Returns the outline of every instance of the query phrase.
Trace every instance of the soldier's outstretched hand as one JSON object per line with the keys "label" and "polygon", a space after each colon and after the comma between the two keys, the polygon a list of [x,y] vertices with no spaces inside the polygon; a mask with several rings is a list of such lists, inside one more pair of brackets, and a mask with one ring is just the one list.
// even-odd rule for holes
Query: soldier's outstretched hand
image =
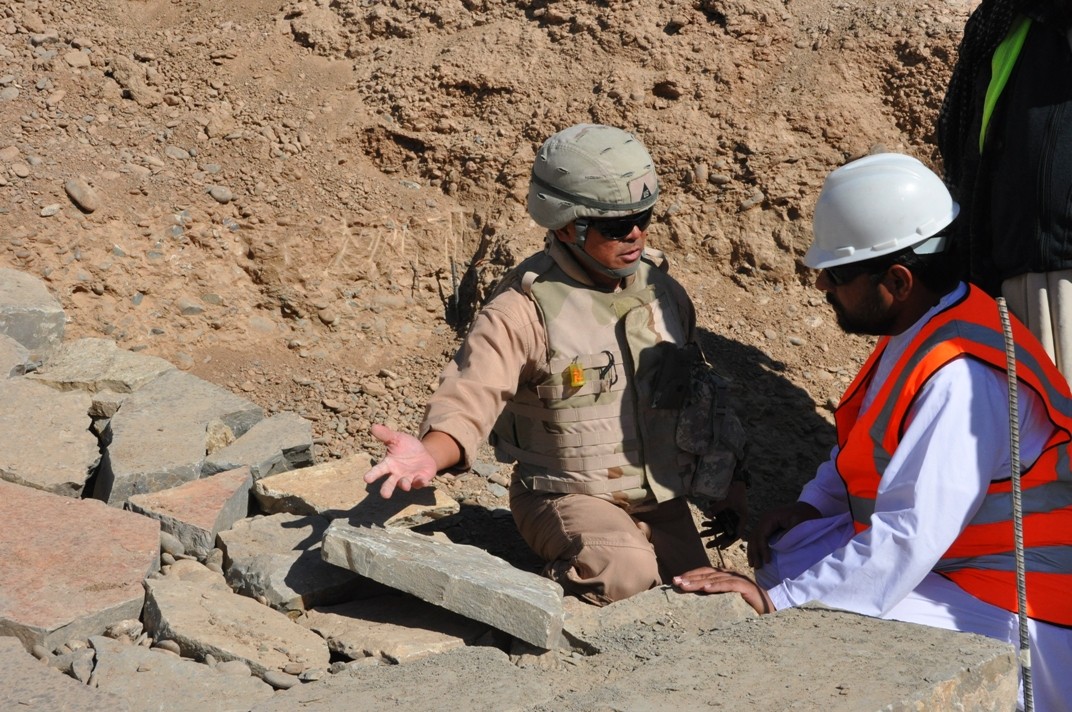
{"label": "soldier's outstretched hand", "polygon": [[386,445],[387,455],[368,471],[363,478],[366,483],[370,484],[383,477],[388,477],[381,486],[380,493],[385,499],[391,497],[396,488],[406,491],[423,488],[434,478],[437,472],[436,460],[420,440],[409,434],[395,431],[383,425],[376,424],[371,427],[371,434]]}

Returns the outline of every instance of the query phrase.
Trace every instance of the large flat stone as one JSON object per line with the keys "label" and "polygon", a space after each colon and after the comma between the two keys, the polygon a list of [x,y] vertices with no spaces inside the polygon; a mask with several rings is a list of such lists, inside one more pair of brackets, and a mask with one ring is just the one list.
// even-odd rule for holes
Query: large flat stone
{"label": "large flat stone", "polygon": [[727,709],[772,710],[807,710],[817,712],[858,712],[862,710],[888,710],[894,712],[947,712],[951,710],[1016,710],[1017,672],[1013,647],[989,638],[822,609],[790,609],[699,634],[681,635],[663,625],[634,630],[620,640],[619,650],[594,656],[607,668],[635,664],[629,674],[556,698],[555,712],[587,712],[594,709],[706,709],[714,699]]}
{"label": "large flat stone", "polygon": [[28,650],[38,643],[51,650],[73,638],[83,639],[103,632],[108,626],[127,619],[140,617],[145,595],[142,581],[159,567],[159,522],[145,517],[112,508],[94,500],[78,500],[50,494],[0,481],[0,520],[3,524],[3,550],[0,559],[0,634],[18,637]]}
{"label": "large flat stone", "polygon": [[224,564],[227,581],[235,591],[254,598],[261,596],[274,608],[281,611],[304,610],[312,606],[338,603],[361,594],[363,589],[380,585],[354,573],[325,562],[321,555],[321,541],[329,523],[328,519],[315,515],[276,514],[255,517],[238,522],[229,530],[220,533],[219,542],[224,554]]}
{"label": "large flat stone", "polygon": [[131,496],[126,504],[127,509],[160,521],[162,530],[176,536],[183,544],[187,553],[202,558],[215,547],[217,534],[230,528],[249,514],[250,490],[253,482],[248,467],[220,473],[156,493]]}
{"label": "large flat stone", "polygon": [[941,712],[964,710],[1015,711],[1017,678],[1013,647],[988,638],[828,610],[792,609],[771,616],[755,617],[703,632],[675,625],[675,619],[658,616],[619,629],[617,642],[598,654],[585,656],[560,650],[546,654],[542,664],[519,668],[495,648],[467,647],[397,666],[362,668],[290,690],[254,707],[255,712],[314,708],[318,712],[395,708],[415,712],[437,712],[445,708],[538,712],[590,712],[594,710],[660,711],[665,710],[799,710],[803,712]]}
{"label": "large flat stone", "polygon": [[278,694],[271,700],[253,706],[252,712],[292,712],[296,710],[314,710],[318,712],[353,712],[357,710],[404,710],[408,712],[442,712],[447,709],[466,710],[494,710],[498,712],[520,712],[524,710],[554,710],[555,681],[530,670],[518,668],[498,649],[483,647],[467,647],[401,665],[358,668],[345,675],[334,675],[315,683],[299,686]]}
{"label": "large flat stone", "polygon": [[12,637],[0,637],[0,695],[0,709],[16,712],[127,712],[133,709],[145,709],[140,705],[131,707],[124,698],[103,690],[94,689],[55,669],[45,665],[25,651],[19,640]]}
{"label": "large flat stone", "polygon": [[199,478],[203,464],[214,441],[224,436],[232,442],[264,417],[261,408],[247,400],[192,375],[177,370],[165,373],[127,397],[110,421],[108,434],[110,442],[99,470],[94,496],[118,507],[132,495],[161,491]]}
{"label": "large flat stone", "polygon": [[0,399],[5,405],[0,411],[0,479],[56,494],[72,497],[81,496],[91,475],[102,460],[98,440],[89,430],[92,420],[89,415],[90,397],[83,393],[62,393],[22,377],[0,380]]}
{"label": "large flat stone", "polygon": [[122,349],[112,340],[96,338],[82,338],[60,344],[50,354],[41,368],[28,376],[59,390],[79,390],[91,393],[102,391],[111,391],[115,393],[131,393],[168,371],[176,370],[174,366],[163,359]]}
{"label": "large flat stone", "polygon": [[385,500],[379,494],[379,484],[368,485],[361,479],[371,466],[371,457],[366,453],[359,453],[345,458],[265,478],[254,484],[254,495],[263,510],[270,513],[285,512],[296,514],[319,514],[332,519],[346,517],[352,525],[370,525],[411,527],[457,513],[461,506],[454,500],[433,486],[407,492],[397,490],[391,499]]}
{"label": "large flat stone", "polygon": [[40,360],[54,347],[63,341],[66,317],[61,305],[41,280],[29,274],[12,269],[0,268],[0,333],[7,335],[28,349],[32,360]]}
{"label": "large flat stone", "polygon": [[219,661],[240,660],[248,664],[255,674],[261,677],[270,672],[278,672],[292,662],[307,668],[325,669],[329,663],[329,653],[326,642],[315,634],[295,624],[285,615],[250,598],[231,592],[221,576],[198,580],[170,575],[148,580],[144,622],[154,638],[175,640],[184,656],[200,660],[209,653]]}
{"label": "large flat stone", "polygon": [[550,649],[558,646],[564,618],[561,587],[548,579],[512,567],[506,562],[475,547],[441,542],[405,529],[357,528],[336,519],[324,535],[323,556],[325,561],[350,570],[472,619],[483,622],[541,648]]}
{"label": "large flat stone", "polygon": [[369,657],[379,657],[394,663],[404,663],[464,646],[487,632],[487,626],[410,597],[394,595],[349,602],[337,606],[321,607],[308,611],[298,622],[326,639],[332,652],[350,659]]}
{"label": "large flat stone", "polygon": [[97,689],[114,695],[127,701],[133,709],[145,710],[149,700],[170,712],[218,712],[245,710],[258,703],[273,698],[275,690],[256,676],[227,674],[209,666],[157,649],[148,648],[97,636],[89,640],[96,654],[93,681]]}
{"label": "large flat stone", "polygon": [[203,465],[202,476],[240,467],[248,467],[255,481],[269,476],[313,465],[312,447],[313,443],[312,423],[295,413],[281,413],[260,421],[231,444],[211,454]]}
{"label": "large flat stone", "polygon": [[671,626],[675,629],[697,633],[733,625],[740,621],[757,617],[755,611],[738,595],[702,596],[681,593],[669,586],[661,586],[602,607],[593,606],[573,597],[566,597],[563,601],[566,614],[563,631],[566,645],[577,647],[592,652],[614,647],[618,643],[620,631],[633,629],[638,621]]}

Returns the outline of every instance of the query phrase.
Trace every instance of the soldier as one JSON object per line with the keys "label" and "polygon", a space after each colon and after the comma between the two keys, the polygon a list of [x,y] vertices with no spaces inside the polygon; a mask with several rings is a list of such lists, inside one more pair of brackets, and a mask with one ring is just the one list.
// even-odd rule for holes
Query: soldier
{"label": "soldier", "polygon": [[[364,476],[369,484],[383,477],[382,496],[425,486],[443,469],[469,466],[481,440],[489,436],[500,457],[517,462],[510,491],[510,507],[522,537],[546,563],[543,573],[570,593],[598,606],[626,598],[709,562],[685,497],[698,457],[677,445],[680,416],[689,390],[689,375],[697,367],[694,308],[684,289],[668,273],[662,254],[644,247],[659,189],[655,167],[645,147],[631,134],[609,126],[581,124],[552,135],[539,150],[531,176],[527,209],[536,223],[548,229],[545,249],[527,258],[509,274],[475,319],[461,348],[444,371],[416,438],[376,424],[371,432],[387,446],[387,456]],[[716,506],[744,512],[744,474],[729,467],[732,478],[717,494],[727,500]],[[702,419],[710,431],[711,417]]]}

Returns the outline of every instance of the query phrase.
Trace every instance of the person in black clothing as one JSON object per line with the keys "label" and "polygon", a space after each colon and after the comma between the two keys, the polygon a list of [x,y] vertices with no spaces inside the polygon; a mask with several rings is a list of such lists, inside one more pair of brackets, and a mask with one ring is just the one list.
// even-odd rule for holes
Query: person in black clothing
{"label": "person in black clothing", "polygon": [[962,207],[962,217],[954,227],[954,244],[965,276],[995,297],[1004,295],[1012,311],[1036,334],[1067,379],[1072,383],[1072,4],[1066,0],[983,0],[968,20],[939,118],[937,139],[950,192]]}

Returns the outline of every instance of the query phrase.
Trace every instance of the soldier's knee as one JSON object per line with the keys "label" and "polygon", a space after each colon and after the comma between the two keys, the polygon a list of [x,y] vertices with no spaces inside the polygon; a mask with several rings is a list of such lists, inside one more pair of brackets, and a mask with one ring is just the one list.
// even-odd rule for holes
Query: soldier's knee
{"label": "soldier's knee", "polygon": [[569,561],[552,562],[547,571],[548,575],[560,583],[566,592],[598,605],[602,605],[625,599],[661,584],[658,563],[653,549],[645,541],[642,545],[599,542],[589,542]]}
{"label": "soldier's knee", "polygon": [[658,564],[654,552],[634,549],[618,552],[612,565],[605,574],[605,592],[609,602],[623,600],[662,584]]}

